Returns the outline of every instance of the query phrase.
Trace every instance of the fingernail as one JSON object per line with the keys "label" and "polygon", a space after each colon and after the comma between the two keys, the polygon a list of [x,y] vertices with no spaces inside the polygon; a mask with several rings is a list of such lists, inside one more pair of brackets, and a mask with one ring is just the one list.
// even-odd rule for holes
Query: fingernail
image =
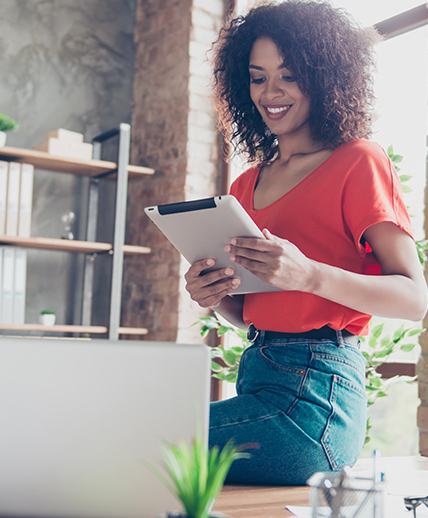
{"label": "fingernail", "polygon": [[233,262],[235,262],[236,258],[233,254],[231,257],[230,255],[230,260]]}
{"label": "fingernail", "polygon": [[231,241],[232,246],[233,245],[236,245],[236,240],[234,237]]}
{"label": "fingernail", "polygon": [[236,278],[232,280],[232,283],[234,286],[238,286],[240,284],[241,280]]}
{"label": "fingernail", "polygon": [[234,274],[234,270],[230,268],[227,268],[225,271],[225,275],[229,276]]}
{"label": "fingernail", "polygon": [[224,248],[224,251],[228,253],[232,250],[231,249],[230,245],[226,245]]}
{"label": "fingernail", "polygon": [[207,261],[207,265],[210,266],[214,265],[214,260],[212,259],[208,259]]}

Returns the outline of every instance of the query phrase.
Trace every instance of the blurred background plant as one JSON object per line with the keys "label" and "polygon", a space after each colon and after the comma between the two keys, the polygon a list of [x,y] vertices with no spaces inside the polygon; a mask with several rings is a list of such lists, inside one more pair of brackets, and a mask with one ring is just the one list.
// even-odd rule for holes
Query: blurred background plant
{"label": "blurred background plant", "polygon": [[19,128],[19,124],[12,118],[4,114],[0,113],[0,131],[5,132],[10,132],[17,131]]}

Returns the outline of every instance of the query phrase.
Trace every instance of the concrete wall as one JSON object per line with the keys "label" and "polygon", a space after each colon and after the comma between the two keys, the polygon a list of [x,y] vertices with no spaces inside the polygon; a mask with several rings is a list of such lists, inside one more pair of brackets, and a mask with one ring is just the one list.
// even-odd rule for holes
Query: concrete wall
{"label": "concrete wall", "polygon": [[[8,145],[31,148],[34,144],[44,140],[47,131],[61,127],[83,133],[86,141],[120,123],[131,121],[135,52],[133,39],[135,8],[135,0],[1,0],[0,10],[0,111],[14,117],[21,125],[19,132],[9,135]],[[56,309],[59,323],[77,323],[75,314],[79,309],[80,289],[79,263],[83,262],[81,256],[59,252],[28,251],[27,322],[36,322],[40,309],[50,307]],[[82,195],[85,191],[85,180],[69,175],[38,171],[35,176],[32,236],[60,237],[64,234],[60,216],[67,210],[73,210],[77,217],[74,229],[76,238],[84,239],[81,217],[85,209],[82,205]],[[108,284],[105,280],[111,259],[105,257],[97,259],[100,284],[104,289],[97,298],[94,322],[106,324]],[[107,238],[111,233],[108,215],[112,213],[114,194],[111,182],[104,181],[101,190],[102,216],[100,224],[100,238]]]}

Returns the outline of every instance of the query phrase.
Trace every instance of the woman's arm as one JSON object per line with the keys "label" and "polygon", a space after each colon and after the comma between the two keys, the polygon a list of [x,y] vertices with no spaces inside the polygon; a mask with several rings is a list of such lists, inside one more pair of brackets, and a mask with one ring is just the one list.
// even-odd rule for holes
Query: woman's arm
{"label": "woman's arm", "polygon": [[393,223],[383,222],[369,227],[364,234],[364,239],[368,242],[379,262],[382,270],[382,276],[363,275],[351,272],[309,259],[294,245],[288,241],[275,237],[266,230],[263,231],[266,239],[235,238],[225,250],[231,252],[231,260],[242,265],[269,284],[287,290],[294,290],[312,293],[319,296],[366,314],[392,318],[403,318],[419,322],[427,312],[427,290],[422,268],[420,264],[414,242],[409,235]]}
{"label": "woman's arm", "polygon": [[185,275],[186,285],[186,289],[189,293],[191,298],[203,308],[210,308],[214,309],[228,320],[232,324],[239,327],[246,328],[242,315],[244,296],[242,295],[228,296],[240,285],[240,279],[233,278],[234,272],[232,267],[216,270],[205,274],[201,273],[208,268],[212,267],[215,263],[214,259],[206,259],[194,263]]}

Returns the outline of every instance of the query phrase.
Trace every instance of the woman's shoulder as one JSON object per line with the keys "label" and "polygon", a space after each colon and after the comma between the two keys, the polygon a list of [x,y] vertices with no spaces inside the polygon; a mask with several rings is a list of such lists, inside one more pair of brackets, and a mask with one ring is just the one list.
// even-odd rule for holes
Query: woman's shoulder
{"label": "woman's shoulder", "polygon": [[384,160],[388,158],[387,154],[383,148],[376,142],[365,139],[355,139],[342,145],[336,150],[341,154],[345,156],[362,157],[378,159]]}
{"label": "woman's shoulder", "polygon": [[242,191],[243,190],[253,183],[259,172],[260,168],[259,166],[252,166],[243,172],[233,181],[231,189],[236,190]]}

